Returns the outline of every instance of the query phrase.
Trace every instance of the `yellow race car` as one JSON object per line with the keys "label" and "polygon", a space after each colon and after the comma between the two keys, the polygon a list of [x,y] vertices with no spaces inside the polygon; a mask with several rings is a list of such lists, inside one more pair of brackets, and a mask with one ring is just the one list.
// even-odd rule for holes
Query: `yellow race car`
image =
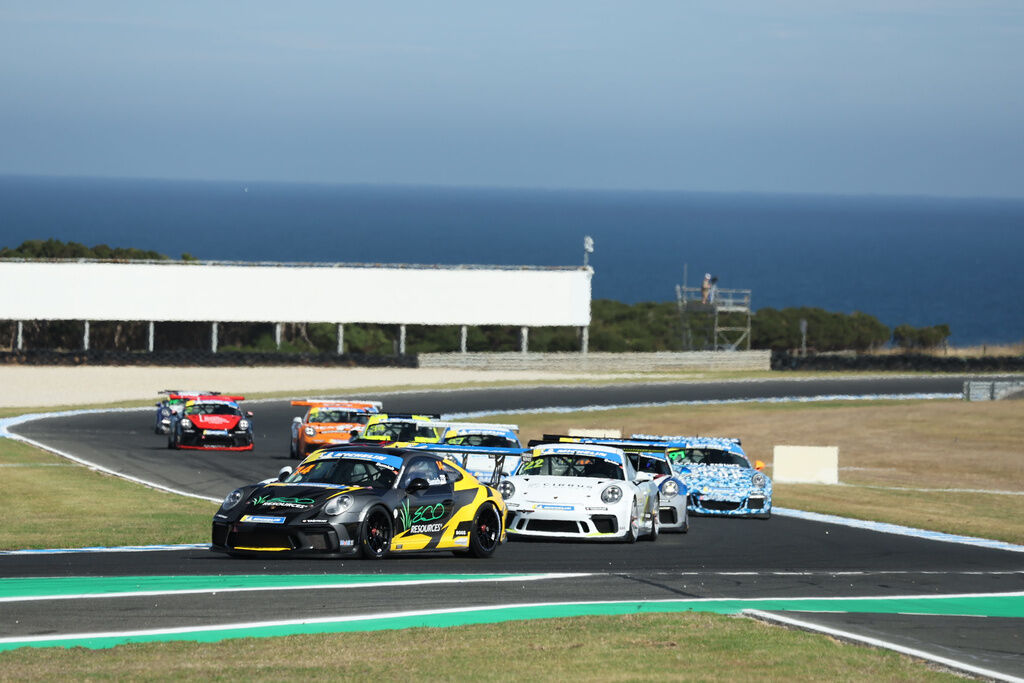
{"label": "yellow race car", "polygon": [[446,424],[436,423],[440,415],[432,414],[411,414],[379,413],[370,417],[364,429],[352,442],[385,446],[403,443],[437,443],[442,439],[447,428]]}
{"label": "yellow race car", "polygon": [[231,491],[212,520],[212,550],[234,555],[265,556],[321,555],[339,557],[356,555],[375,560],[398,552],[445,551],[488,558],[505,539],[506,504],[495,489],[484,485],[457,464],[435,454],[419,450],[361,445],[345,445],[319,450],[307,457],[293,472],[285,467],[278,481],[254,484]]}

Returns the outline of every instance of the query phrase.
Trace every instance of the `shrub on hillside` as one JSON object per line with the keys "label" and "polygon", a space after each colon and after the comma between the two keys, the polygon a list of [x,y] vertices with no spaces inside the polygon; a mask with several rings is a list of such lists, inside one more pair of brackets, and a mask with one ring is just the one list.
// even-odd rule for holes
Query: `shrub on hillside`
{"label": "shrub on hillside", "polygon": [[950,327],[945,324],[927,327],[916,328],[910,325],[905,324],[896,327],[893,332],[892,339],[894,345],[906,350],[914,350],[935,348],[944,344],[950,335]]}

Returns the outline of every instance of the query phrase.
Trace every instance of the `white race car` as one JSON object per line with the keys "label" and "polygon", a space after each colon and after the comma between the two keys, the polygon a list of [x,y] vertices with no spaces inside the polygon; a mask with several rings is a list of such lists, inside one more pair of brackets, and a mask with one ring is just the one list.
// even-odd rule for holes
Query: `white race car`
{"label": "white race car", "polygon": [[542,444],[524,454],[522,463],[515,475],[501,481],[497,486],[509,509],[506,523],[508,536],[520,536],[620,540],[633,543],[642,536],[655,541],[660,531],[659,511],[660,503],[658,486],[651,473],[637,473],[622,449],[586,444]]}

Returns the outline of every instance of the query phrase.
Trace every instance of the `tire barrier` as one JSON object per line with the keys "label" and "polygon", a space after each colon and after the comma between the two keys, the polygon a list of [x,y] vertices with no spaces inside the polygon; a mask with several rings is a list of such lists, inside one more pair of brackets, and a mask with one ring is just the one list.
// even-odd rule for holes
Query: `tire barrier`
{"label": "tire barrier", "polygon": [[786,352],[772,352],[771,369],[779,371],[795,370],[806,371],[915,371],[965,374],[980,372],[1024,372],[1024,356],[998,357],[994,356],[980,357],[936,356],[921,354],[879,355],[862,354],[858,355],[809,355],[803,357]]}
{"label": "tire barrier", "polygon": [[202,350],[184,350],[144,352],[96,350],[82,351],[26,350],[0,352],[0,364],[43,365],[110,365],[229,367],[274,366],[376,367],[418,368],[418,361],[416,355],[399,355],[387,356],[363,354],[333,354],[258,352],[214,352]]}

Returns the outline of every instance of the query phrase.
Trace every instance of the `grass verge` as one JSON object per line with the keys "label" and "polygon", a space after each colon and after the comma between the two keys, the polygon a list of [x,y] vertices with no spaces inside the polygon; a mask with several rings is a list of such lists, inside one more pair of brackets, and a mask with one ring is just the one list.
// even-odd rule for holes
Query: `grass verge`
{"label": "grass verge", "polygon": [[20,503],[0,506],[0,549],[42,548],[208,542],[210,522],[217,504],[149,489],[112,476],[93,471],[11,439],[0,439],[0,492],[9,501],[17,499]]}
{"label": "grass verge", "polygon": [[21,649],[0,654],[4,680],[45,680],[59,670],[62,677],[101,679],[162,680],[196,679],[205,680],[370,680],[577,680],[600,681],[649,680],[721,680],[724,674],[733,680],[861,681],[865,680],[910,681],[958,679],[915,660],[895,653],[841,643],[829,637],[768,626],[756,621],[708,613],[585,617],[332,635],[291,636],[270,640],[245,639],[203,644],[183,642],[117,646],[110,650],[60,649]]}

